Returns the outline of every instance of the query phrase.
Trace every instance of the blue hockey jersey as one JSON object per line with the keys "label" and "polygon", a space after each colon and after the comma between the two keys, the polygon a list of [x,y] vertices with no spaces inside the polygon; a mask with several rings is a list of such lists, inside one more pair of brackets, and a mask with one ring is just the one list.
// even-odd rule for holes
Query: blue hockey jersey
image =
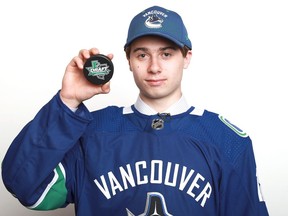
{"label": "blue hockey jersey", "polygon": [[251,140],[246,133],[242,131],[222,116],[205,110],[200,111],[192,107],[185,112],[174,115],[146,115],[138,111],[134,105],[128,108],[112,106],[90,113],[82,103],[74,114],[66,105],[65,107],[58,94],[42,108],[32,121],[26,125],[12,143],[4,159],[2,166],[2,173],[3,181],[8,190],[26,207],[37,210],[49,210],[64,207],[70,203],[74,203],[76,215],[81,216],[111,215],[116,216],[150,215],[199,216],[264,216],[268,215],[265,203],[261,196],[256,174],[256,167]]}

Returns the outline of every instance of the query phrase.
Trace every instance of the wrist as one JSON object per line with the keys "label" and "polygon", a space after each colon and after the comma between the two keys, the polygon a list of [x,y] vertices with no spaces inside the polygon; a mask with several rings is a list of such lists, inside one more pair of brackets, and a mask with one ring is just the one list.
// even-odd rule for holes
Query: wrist
{"label": "wrist", "polygon": [[76,99],[63,96],[62,91],[60,91],[60,98],[63,103],[72,110],[73,110],[77,109],[81,102],[80,102]]}

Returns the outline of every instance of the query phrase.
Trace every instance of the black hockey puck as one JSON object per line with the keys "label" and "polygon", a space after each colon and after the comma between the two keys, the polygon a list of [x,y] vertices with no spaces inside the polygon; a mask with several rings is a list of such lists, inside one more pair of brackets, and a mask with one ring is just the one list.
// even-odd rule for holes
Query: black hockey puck
{"label": "black hockey puck", "polygon": [[83,70],[84,75],[88,81],[92,83],[97,85],[101,85],[106,83],[112,78],[114,70],[114,67],[112,61],[106,56],[101,54],[97,54],[97,55],[92,56],[88,59],[86,61],[84,65]]}

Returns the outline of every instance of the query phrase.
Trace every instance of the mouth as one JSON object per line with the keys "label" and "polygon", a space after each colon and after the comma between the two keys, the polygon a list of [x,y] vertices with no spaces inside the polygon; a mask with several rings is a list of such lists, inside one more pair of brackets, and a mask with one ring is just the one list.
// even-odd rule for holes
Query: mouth
{"label": "mouth", "polygon": [[148,85],[153,86],[160,86],[164,84],[166,80],[167,79],[147,79],[145,80],[147,84],[148,82]]}

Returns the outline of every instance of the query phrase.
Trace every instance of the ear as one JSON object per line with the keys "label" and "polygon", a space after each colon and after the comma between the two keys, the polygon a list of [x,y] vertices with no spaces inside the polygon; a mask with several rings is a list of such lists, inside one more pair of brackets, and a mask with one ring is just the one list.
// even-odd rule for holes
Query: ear
{"label": "ear", "polygon": [[184,59],[184,69],[187,69],[190,63],[192,56],[192,52],[190,49],[187,53],[186,57]]}

